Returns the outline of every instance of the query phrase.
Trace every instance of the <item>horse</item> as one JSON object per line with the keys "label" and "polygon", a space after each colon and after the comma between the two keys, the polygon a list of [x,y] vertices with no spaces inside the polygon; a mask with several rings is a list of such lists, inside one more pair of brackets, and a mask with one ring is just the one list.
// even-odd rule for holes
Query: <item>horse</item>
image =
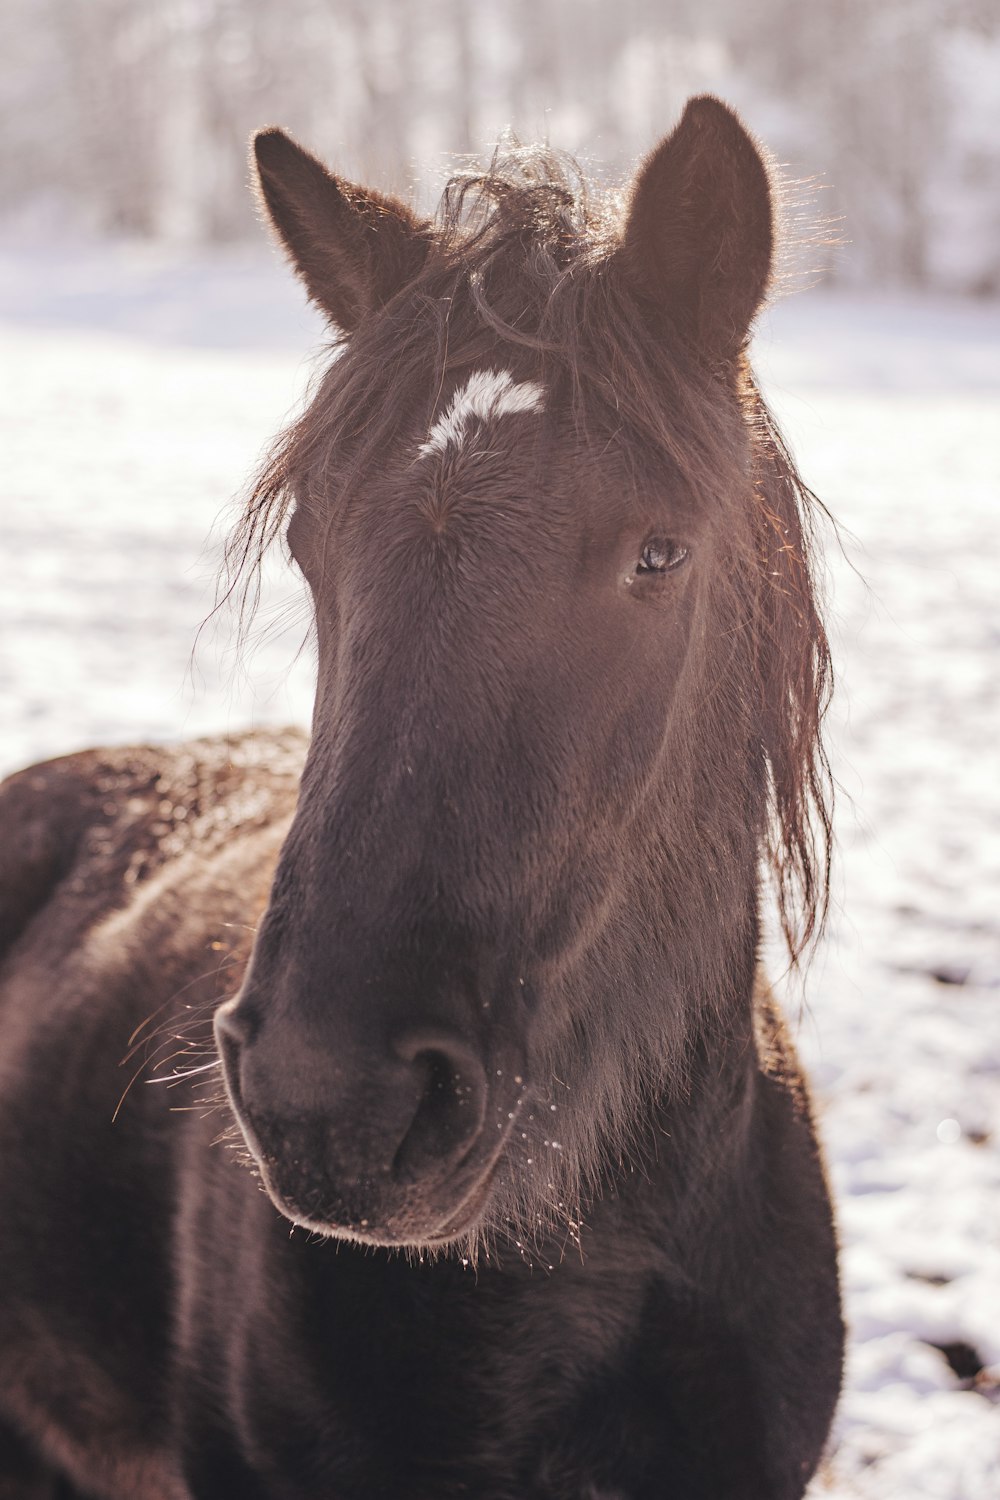
{"label": "horse", "polygon": [[[4,785],[0,888],[0,1497],[56,1500],[795,1500],[822,1459],[841,1379],[843,1337],[832,1210],[807,1086],[760,960],[763,900],[771,891],[796,962],[823,921],[829,883],[830,783],[821,730],[832,675],[813,562],[816,507],[755,384],[746,346],[773,277],[776,203],[767,157],[726,104],[694,97],[623,193],[597,189],[559,152],[515,145],[449,182],[436,218],[337,176],[276,127],[254,138],[259,199],[296,272],[334,330],[334,350],[304,412],[271,448],[231,540],[229,583],[250,605],[263,553],[282,538],[311,595],[318,663],[313,728],[80,753],[20,772]],[[122,1085],[143,1064],[173,1088]]]}

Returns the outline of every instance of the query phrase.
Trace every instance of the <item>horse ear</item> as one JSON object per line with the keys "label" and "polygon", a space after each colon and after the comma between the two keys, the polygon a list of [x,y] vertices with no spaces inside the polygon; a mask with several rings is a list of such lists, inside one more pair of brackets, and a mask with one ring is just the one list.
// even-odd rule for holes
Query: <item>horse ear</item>
{"label": "horse ear", "polygon": [[677,127],[649,156],[638,173],[626,224],[622,253],[627,274],[701,356],[713,364],[732,360],[744,345],[752,321],[765,295],[771,272],[774,231],[770,176],[760,151],[732,109],[710,95],[691,98]]}
{"label": "horse ear", "polygon": [[420,273],[431,241],[430,226],[420,221],[402,201],[343,181],[277,127],[268,127],[253,136],[253,149],[262,202],[275,229],[313,301],[345,332],[350,332]]}

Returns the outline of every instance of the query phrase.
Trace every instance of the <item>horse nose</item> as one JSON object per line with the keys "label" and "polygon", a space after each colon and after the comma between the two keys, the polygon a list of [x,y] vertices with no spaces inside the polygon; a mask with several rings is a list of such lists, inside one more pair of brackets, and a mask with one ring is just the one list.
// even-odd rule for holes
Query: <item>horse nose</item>
{"label": "horse nose", "polygon": [[459,1035],[447,1029],[423,1026],[407,1028],[394,1039],[392,1051],[420,1077],[420,1101],[394,1157],[393,1171],[401,1181],[414,1180],[459,1162],[484,1129],[489,1091],[485,1067],[475,1052]]}

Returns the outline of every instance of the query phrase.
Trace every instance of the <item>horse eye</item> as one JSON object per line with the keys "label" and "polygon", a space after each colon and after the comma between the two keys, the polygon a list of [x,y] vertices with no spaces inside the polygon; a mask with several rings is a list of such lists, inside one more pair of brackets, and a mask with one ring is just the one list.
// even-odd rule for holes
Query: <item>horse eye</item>
{"label": "horse eye", "polygon": [[666,538],[655,537],[646,542],[636,568],[637,574],[665,573],[680,566],[688,556],[687,548]]}

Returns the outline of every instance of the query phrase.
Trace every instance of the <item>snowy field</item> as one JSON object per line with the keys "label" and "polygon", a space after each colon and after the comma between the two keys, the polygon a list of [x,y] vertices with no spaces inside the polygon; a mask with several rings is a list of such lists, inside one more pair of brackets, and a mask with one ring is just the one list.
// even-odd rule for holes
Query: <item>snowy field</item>
{"label": "snowy field", "polygon": [[[828,547],[839,690],[830,725],[840,794],[837,894],[828,936],[804,983],[788,997],[820,1098],[844,1245],[843,1270],[852,1341],[830,1472],[814,1484],[815,1500],[995,1500],[1000,1493],[1000,775],[1000,609],[997,525],[1000,498],[1000,305],[834,297],[813,292],[786,301],[763,324],[758,365],[807,476],[843,526],[845,557]],[[311,667],[301,606],[291,629],[269,631],[238,664],[227,617],[195,637],[211,603],[219,540],[234,492],[303,389],[319,332],[280,267],[254,256],[199,261],[122,248],[54,258],[0,252],[3,585],[0,589],[0,770],[95,742],[168,738],[308,717]],[[295,581],[286,576],[264,618],[276,621]]]}

